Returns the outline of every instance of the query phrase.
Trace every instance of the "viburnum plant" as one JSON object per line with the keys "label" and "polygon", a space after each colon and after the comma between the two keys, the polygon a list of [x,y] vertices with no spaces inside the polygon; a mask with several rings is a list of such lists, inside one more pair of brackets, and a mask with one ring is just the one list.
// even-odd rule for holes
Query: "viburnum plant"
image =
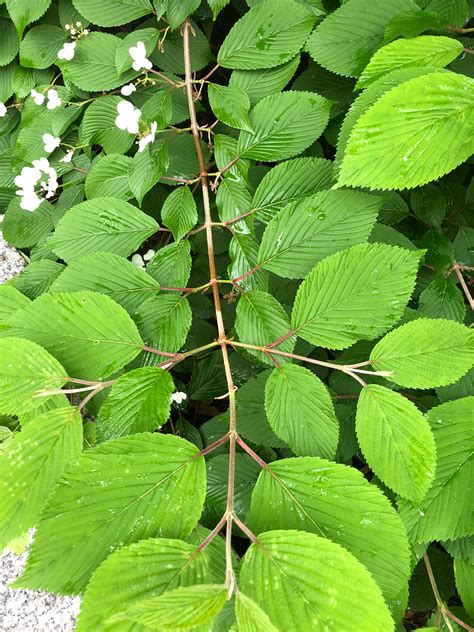
{"label": "viburnum plant", "polygon": [[0,8],[0,201],[6,210],[2,225],[4,237],[25,254],[26,271],[0,288],[0,546],[5,546],[36,527],[26,569],[13,586],[83,596],[77,630],[350,631],[377,632],[408,629],[469,630],[474,615],[472,521],[473,330],[471,297],[474,190],[469,161],[474,147],[474,91],[470,4],[465,0],[247,0],[113,0],[6,0]]}

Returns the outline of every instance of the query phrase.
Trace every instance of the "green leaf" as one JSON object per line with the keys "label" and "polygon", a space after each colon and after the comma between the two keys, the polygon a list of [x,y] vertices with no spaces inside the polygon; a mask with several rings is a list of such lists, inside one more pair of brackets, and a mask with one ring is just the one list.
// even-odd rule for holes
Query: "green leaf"
{"label": "green leaf", "polygon": [[209,625],[209,620],[215,617],[223,607],[226,601],[228,589],[225,585],[198,585],[178,588],[164,592],[160,595],[137,601],[128,608],[111,619],[115,622],[126,621],[135,623],[153,629],[163,629],[189,628],[205,624]]}
{"label": "green leaf", "polygon": [[267,612],[279,630],[360,629],[361,621],[367,630],[393,630],[393,621],[379,588],[366,568],[338,544],[309,533],[293,531],[270,531],[260,535],[259,540],[250,547],[245,556],[241,572],[242,590]]}
{"label": "green leaf", "polygon": [[[170,73],[174,73],[178,75],[184,75],[185,73],[183,50],[183,40],[181,32],[178,29],[173,32],[168,32],[165,44],[162,50],[156,49],[150,60],[158,67]],[[193,31],[192,36],[189,42],[190,66],[192,72],[196,72],[202,69],[210,63],[213,59],[208,39],[199,26],[190,19],[190,25]],[[181,2],[178,3],[172,2],[172,8],[179,10],[186,9],[187,3]],[[178,91],[182,93],[186,102],[184,87],[173,91],[173,99]],[[170,77],[179,83],[183,80],[176,77]],[[163,84],[163,87],[169,90],[169,84]],[[186,119],[189,115],[186,103]],[[197,0],[188,0],[191,2],[197,2]],[[180,22],[177,26],[181,26]]]}
{"label": "green leaf", "polygon": [[133,195],[130,189],[128,178],[134,163],[133,159],[127,156],[112,153],[98,159],[93,165],[87,175],[85,183],[85,190],[87,198],[90,199],[101,197],[112,197],[126,201],[132,197]]}
{"label": "green leaf", "polygon": [[104,27],[108,27],[119,26],[130,22],[149,14],[153,13],[153,8],[149,0],[73,0],[73,4],[79,13],[92,23]]}
{"label": "green leaf", "polygon": [[[9,337],[0,339],[0,414],[8,414],[21,415],[38,407],[49,398],[46,397],[37,398],[40,392],[61,388],[67,381],[67,373],[60,363],[44,349],[33,342],[17,338]],[[29,306],[14,312],[14,318]]]}
{"label": "green leaf", "polygon": [[366,87],[384,74],[393,70],[413,66],[445,67],[463,52],[463,44],[450,37],[424,35],[409,39],[399,39],[376,51],[356,84],[356,88],[360,89]]}
{"label": "green leaf", "polygon": [[134,157],[132,170],[129,173],[129,185],[135,197],[141,206],[145,195],[159,180],[165,173],[168,168],[169,163],[168,150],[168,144],[166,140],[161,139],[150,145],[148,145],[143,152],[137,152]]}
{"label": "green leaf", "polygon": [[163,537],[187,537],[195,525],[201,512],[205,491],[204,458],[196,458],[198,449],[183,439],[170,435],[143,433],[107,442],[84,453],[68,470],[67,474],[57,486],[42,515],[23,575],[16,582],[17,587],[46,590],[63,594],[73,594],[83,590],[95,569],[115,548],[159,534]]}
{"label": "green leaf", "polygon": [[249,116],[250,124],[254,132],[242,131],[239,136],[238,147],[238,155],[242,157],[271,162],[282,160],[297,155],[311,145],[320,135],[326,126],[329,118],[330,102],[318,94],[306,92],[289,91],[279,94],[270,95],[258,103],[250,112]]}
{"label": "green leaf", "polygon": [[436,72],[417,77],[395,87],[384,94],[361,116],[353,128],[343,158],[337,187],[346,185],[366,187],[373,189],[405,189],[422,185],[444,175],[465,161],[474,151],[474,126],[472,113],[474,100],[474,80],[468,77],[449,72]]}
{"label": "green leaf", "polygon": [[0,496],[2,500],[0,507],[0,548],[4,547],[12,539],[20,535],[36,524],[43,506],[50,493],[52,487],[59,479],[70,462],[80,456],[82,448],[82,417],[76,408],[68,407],[49,411],[32,419],[22,431],[14,436],[0,458]]}
{"label": "green leaf", "polygon": [[53,213],[53,207],[47,200],[43,200],[37,210],[33,214],[20,208],[20,199],[16,196],[9,204],[2,223],[2,230],[5,240],[12,245],[19,248],[30,247],[34,245],[49,234],[54,226],[52,217]]}
{"label": "green leaf", "polygon": [[231,75],[229,82],[229,86],[239,88],[245,91],[249,98],[251,105],[254,105],[264,98],[270,95],[281,91],[288,83],[294,75],[300,63],[300,56],[298,55],[284,64],[268,69],[246,70],[234,70]]}
{"label": "green leaf", "polygon": [[19,39],[14,24],[10,20],[1,18],[0,21],[0,31],[2,34],[2,38],[0,42],[0,66],[5,66],[11,62],[15,58],[19,48]]}
{"label": "green leaf", "polygon": [[403,396],[383,386],[372,384],[366,386],[361,392],[357,407],[356,428],[359,444],[369,466],[380,479],[396,493],[415,502],[422,500],[432,483],[436,466],[436,450],[433,435],[425,418],[415,405]]}
{"label": "green leaf", "polygon": [[162,594],[167,590],[180,586],[189,586],[208,580],[208,568],[204,553],[196,555],[196,547],[180,540],[163,538],[152,538],[121,548],[108,557],[94,573],[85,591],[77,624],[77,632],[89,632],[93,630],[101,630],[109,632],[124,632],[131,629],[129,625],[116,623],[106,623],[112,616],[124,608],[146,597],[152,597]]}
{"label": "green leaf", "polygon": [[[277,300],[270,294],[255,289],[242,295],[239,300],[236,312],[235,328],[241,341],[251,345],[264,346],[272,343],[291,332],[291,326],[286,312]],[[278,345],[278,350],[292,353],[295,343],[295,336],[291,335]],[[249,353],[255,356],[262,362],[268,364],[273,364],[270,358],[261,351],[248,349]],[[278,361],[282,363],[290,361],[283,356],[279,356]]]}
{"label": "green leaf", "polygon": [[412,0],[392,0],[388,3],[383,0],[372,0],[369,5],[365,0],[349,0],[324,19],[317,27],[308,40],[306,48],[314,60],[332,72],[347,76],[358,76],[368,63],[373,54],[383,42],[386,27],[394,17],[419,11],[418,5]]}
{"label": "green leaf", "polygon": [[236,595],[235,609],[238,623],[238,628],[240,632],[279,632],[273,624],[267,614],[251,599],[241,592]]}
{"label": "green leaf", "polygon": [[20,37],[22,34],[25,26],[39,19],[47,10],[51,4],[51,0],[6,0],[6,7]]}
{"label": "green leaf", "polygon": [[197,9],[200,4],[200,0],[180,0],[179,2],[169,1],[167,3],[167,7],[166,16],[172,30],[176,29],[181,26],[185,19]]}
{"label": "green leaf", "polygon": [[400,515],[404,521],[411,540],[417,542],[429,542],[433,540],[452,540],[469,535],[472,531],[472,504],[469,492],[472,485],[474,457],[474,448],[472,440],[472,411],[474,403],[474,397],[467,397],[433,407],[427,414],[435,439],[437,455],[437,469],[432,485],[422,502],[413,504],[405,500],[399,502]]}
{"label": "green leaf", "polygon": [[250,512],[247,519],[249,526],[257,535],[268,529],[296,529],[311,532],[328,538],[348,549],[371,573],[387,598],[394,597],[406,583],[409,573],[409,550],[407,538],[403,525],[395,510],[381,491],[375,486],[370,484],[356,469],[314,457],[300,457],[273,462],[261,473],[253,492]]}
{"label": "green leaf", "polygon": [[[236,233],[229,244],[229,250],[230,264],[228,268],[229,278],[233,279],[242,275],[251,269],[257,267],[258,251],[259,246],[255,238],[250,235]],[[268,291],[268,280],[266,272],[259,268],[249,275],[237,282],[242,289],[246,291],[255,289],[264,291]]]}
{"label": "green leaf", "polygon": [[147,273],[160,283],[160,285],[171,287],[185,287],[189,279],[192,263],[190,252],[190,244],[188,240],[182,240],[184,241],[172,243],[158,250],[155,255],[146,267]]}
{"label": "green leaf", "polygon": [[103,251],[109,252],[126,257],[138,249],[141,243],[158,229],[158,225],[155,220],[127,202],[119,199],[108,197],[104,197],[80,203],[74,206],[62,217],[58,224],[54,235],[49,245],[56,254],[67,262],[92,252]]}
{"label": "green leaf", "polygon": [[82,145],[95,144],[100,145],[108,153],[124,153],[130,148],[134,141],[134,137],[126,131],[119,129],[115,124],[115,120],[117,116],[117,104],[124,99],[114,95],[107,95],[107,96],[96,98],[86,110],[79,131],[79,140]]}
{"label": "green leaf", "polygon": [[302,278],[323,258],[347,247],[366,241],[371,232],[382,203],[382,199],[366,193],[349,191],[324,191],[288,204],[270,221],[263,235],[258,258],[258,262],[261,267],[286,278]]}
{"label": "green leaf", "polygon": [[0,322],[7,320],[11,315],[19,309],[29,304],[30,300],[16,289],[9,285],[2,284],[0,287]]}
{"label": "green leaf", "polygon": [[225,39],[218,53],[217,62],[225,68],[235,68],[245,70],[265,69],[279,66],[294,57],[301,49],[311,30],[315,17],[300,4],[289,0],[268,0],[250,9],[232,28]]}
{"label": "green leaf", "polygon": [[296,455],[305,456],[322,456],[330,459],[335,457],[339,434],[339,427],[330,396],[325,386],[314,373],[303,367],[291,364],[287,364],[274,369],[266,384],[265,391],[265,408],[270,425],[274,431],[292,450]]}
{"label": "green leaf", "polygon": [[82,291],[82,292],[47,294],[41,296],[29,305],[15,313],[4,326],[3,334],[25,338],[42,346],[56,357],[71,377],[93,380],[107,377],[135,358],[141,350],[142,342],[135,325],[124,309],[108,297],[94,292]]}
{"label": "green leaf", "polygon": [[119,256],[110,253],[96,252],[76,259],[70,263],[59,277],[53,284],[50,290],[51,293],[58,292],[88,290],[107,295],[129,312],[133,313],[143,302],[153,297],[158,293],[160,286],[151,276],[131,262]]}
{"label": "green leaf", "polygon": [[174,388],[173,379],[169,373],[158,367],[143,367],[131,371],[119,377],[102,406],[96,419],[97,427],[97,434],[100,441],[118,438],[125,435],[148,431],[152,432],[159,428],[167,422],[170,413],[171,395]]}
{"label": "green leaf", "polygon": [[462,292],[455,283],[443,276],[439,276],[426,287],[420,295],[419,300],[419,312],[425,316],[433,318],[443,318],[463,323],[466,313],[466,306]]}
{"label": "green leaf", "polygon": [[[250,212],[252,210],[251,199],[251,194],[249,189],[249,185],[245,178],[238,176],[228,172],[222,179],[217,190],[216,203],[221,221],[225,222]],[[252,232],[253,219],[250,215],[232,224],[232,230],[236,233],[247,233]]]}
{"label": "green leaf", "polygon": [[454,570],[457,590],[462,600],[464,608],[472,618],[474,615],[474,563],[460,559],[454,559]]}
{"label": "green leaf", "polygon": [[371,354],[371,363],[375,370],[387,370],[392,372],[391,381],[402,386],[414,388],[430,388],[448,385],[458,380],[470,369],[473,363],[474,333],[465,326],[455,322],[441,319],[417,319],[395,329],[376,344]]}
{"label": "green leaf", "polygon": [[[87,91],[101,91],[110,90],[126,83],[137,76],[138,72],[130,70],[118,77],[116,69],[116,55],[121,39],[109,33],[99,32],[93,32],[77,40],[74,57],[72,60],[59,61],[58,65],[62,71],[64,79],[70,81],[78,87]],[[100,0],[101,7],[104,3]]]}
{"label": "green leaf", "polygon": [[334,181],[333,172],[333,162],[320,158],[305,157],[289,160],[275,166],[263,177],[256,190],[252,202],[252,208],[257,209],[256,216],[260,221],[269,222],[276,214],[280,210],[290,203],[300,199],[324,189],[330,188]]}
{"label": "green leaf", "polygon": [[[119,75],[132,68],[133,60],[128,50],[136,45],[140,41],[144,44],[147,56],[151,55],[154,50],[160,34],[157,28],[146,28],[135,30],[122,39],[117,48],[115,57],[117,73]],[[110,19],[110,11],[107,11],[107,19]],[[115,0],[107,0],[111,2],[115,4]],[[97,0],[98,5],[101,0]],[[147,0],[142,1],[147,3]]]}
{"label": "green leaf", "polygon": [[453,24],[459,26],[463,26],[469,17],[469,10],[467,0],[428,0],[426,6],[426,10],[435,12],[441,15],[448,24]]}
{"label": "green leaf", "polygon": [[63,265],[47,259],[30,262],[23,272],[14,279],[15,287],[22,292],[32,300],[49,290],[52,284],[62,272],[66,268]]}
{"label": "green leaf", "polygon": [[230,0],[208,0],[209,7],[210,7],[213,13],[213,19],[215,20],[217,16],[224,7],[228,4],[229,4]]}
{"label": "green leaf", "polygon": [[196,225],[198,218],[196,204],[193,195],[188,187],[184,186],[176,189],[167,197],[162,207],[161,212],[162,221],[164,225],[171,229],[176,242],[178,242]]}
{"label": "green leaf", "polygon": [[160,130],[164,129],[171,123],[172,117],[172,109],[173,103],[170,94],[164,90],[159,90],[145,102],[143,106],[141,106],[142,116],[142,120],[151,125],[154,120],[157,124],[157,129]]}
{"label": "green leaf", "polygon": [[44,69],[56,62],[59,51],[66,40],[66,33],[64,29],[48,24],[44,24],[32,28],[27,32],[20,45],[20,61],[22,66],[30,68],[37,68]]}
{"label": "green leaf", "polygon": [[361,244],[337,253],[326,258],[315,266],[299,287],[292,312],[292,326],[299,336],[314,344],[334,349],[344,349],[360,339],[371,340],[379,336],[399,319],[413,290],[420,257],[420,253],[382,244]]}
{"label": "green leaf", "polygon": [[215,116],[223,123],[235,128],[245,130],[251,133],[253,132],[248,116],[248,112],[250,109],[250,101],[248,95],[241,88],[230,86],[223,86],[216,84],[208,83],[208,97],[211,108]]}

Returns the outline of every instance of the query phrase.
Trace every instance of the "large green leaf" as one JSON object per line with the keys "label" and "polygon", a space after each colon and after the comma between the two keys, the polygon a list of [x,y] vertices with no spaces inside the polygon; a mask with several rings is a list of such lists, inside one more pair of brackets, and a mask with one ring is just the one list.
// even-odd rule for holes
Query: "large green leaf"
{"label": "large green leaf", "polygon": [[271,68],[287,62],[297,54],[304,44],[311,30],[315,17],[302,5],[291,0],[268,0],[254,7],[235,24],[228,34],[218,53],[217,61],[222,67],[249,70]]}
{"label": "large green leaf", "polygon": [[228,589],[225,585],[207,584],[177,588],[149,598],[137,601],[124,611],[112,618],[115,623],[123,620],[136,623],[152,629],[170,629],[183,628],[187,629],[207,624],[220,612],[226,602]]}
{"label": "large green leaf", "polygon": [[0,322],[3,322],[9,318],[14,312],[30,303],[30,300],[24,295],[11,285],[2,284],[0,287]]}
{"label": "large green leaf", "polygon": [[369,384],[363,389],[358,401],[356,423],[358,441],[369,466],[382,481],[401,496],[416,502],[421,501],[432,484],[436,466],[436,449],[432,432],[424,416],[413,403],[398,393],[378,384]]}
{"label": "large green leaf", "polygon": [[127,632],[132,629],[136,631],[143,627],[124,623],[107,623],[110,618],[124,608],[145,597],[160,595],[165,591],[180,586],[194,585],[208,580],[208,566],[204,553],[196,555],[196,547],[179,540],[164,538],[154,538],[135,543],[117,550],[104,561],[95,572],[87,586],[81,605],[81,610],[77,624],[77,632],[89,632],[93,630],[102,630],[106,632]]}
{"label": "large green leaf", "polygon": [[196,204],[193,196],[189,188],[185,186],[175,189],[166,199],[162,207],[161,212],[162,222],[172,231],[175,241],[179,241],[195,226],[198,218]]}
{"label": "large green leaf", "polygon": [[[270,294],[257,290],[251,290],[242,295],[237,306],[235,327],[241,341],[252,345],[263,346],[269,345],[292,331],[289,320],[285,311],[278,301]],[[295,343],[295,336],[291,335],[278,345],[279,350],[292,353]],[[273,364],[270,358],[259,350],[247,350],[263,362],[269,364]],[[281,363],[289,360],[284,357],[278,356]]]}
{"label": "large green leaf", "polygon": [[52,285],[50,289],[51,294],[55,292],[89,290],[105,294],[121,305],[130,313],[134,312],[143,302],[157,295],[160,287],[157,281],[133,263],[115,254],[103,252],[95,252],[72,260],[59,277]]}
{"label": "large green leaf", "polygon": [[343,158],[337,186],[348,185],[366,187],[373,189],[405,189],[422,185],[444,175],[465,161],[474,152],[474,79],[466,76],[449,72],[436,72],[417,77],[395,87],[384,94],[361,116],[353,128]]}
{"label": "large green leaf", "polygon": [[113,95],[109,95],[95,99],[86,110],[79,129],[79,137],[80,143],[85,145],[92,144],[100,145],[108,153],[123,153],[129,149],[134,141],[134,136],[126,131],[118,128],[115,124],[115,120],[117,116],[117,104],[122,100],[119,96]]}
{"label": "large green leaf", "polygon": [[50,493],[52,487],[61,476],[71,461],[79,457],[82,447],[82,418],[76,408],[69,407],[55,409],[40,415],[31,420],[22,431],[14,436],[0,458],[0,548],[4,547],[9,541],[23,533],[36,524],[43,506]]}
{"label": "large green leaf", "polygon": [[[38,407],[49,398],[35,398],[40,392],[61,388],[67,381],[67,372],[56,359],[44,349],[33,342],[19,338],[8,337],[0,339],[0,413],[5,414],[21,415]],[[32,303],[26,306],[14,312],[14,318]]]}
{"label": "large green leaf", "polygon": [[382,43],[384,38],[385,28],[394,17],[419,11],[418,5],[412,0],[392,0],[388,3],[384,0],[373,0],[369,3],[364,0],[348,0],[321,22],[310,37],[307,43],[306,48],[314,60],[332,72],[348,76],[358,76],[366,66],[373,54]]}
{"label": "large green leaf", "polygon": [[274,431],[293,451],[296,455],[305,456],[320,456],[328,458],[334,458],[338,442],[339,432],[339,427],[330,396],[325,386],[314,373],[303,367],[290,364],[286,364],[274,369],[266,384],[265,391],[265,408],[270,425]]}
{"label": "large green leaf", "polygon": [[463,50],[462,43],[450,37],[425,35],[413,38],[397,40],[380,49],[374,54],[361,76],[356,87],[362,89],[386,73],[392,70],[414,66],[444,67],[454,60]]}
{"label": "large green leaf", "polygon": [[15,57],[19,48],[19,39],[14,24],[10,20],[1,18],[0,21],[0,29],[2,34],[2,38],[0,42],[0,66],[5,66],[11,62]]}
{"label": "large green leaf", "polygon": [[119,26],[135,20],[149,14],[153,13],[153,8],[149,0],[73,0],[73,3],[78,12],[91,22],[99,26],[108,27]]}
{"label": "large green leaf", "polygon": [[437,465],[435,477],[432,485],[422,502],[414,504],[404,500],[399,501],[400,514],[405,523],[411,539],[416,542],[429,542],[433,540],[453,540],[472,534],[472,482],[474,474],[474,450],[472,426],[472,414],[474,403],[474,397],[467,397],[433,407],[427,414],[435,439],[437,454]]}
{"label": "large green leaf", "polygon": [[143,152],[137,152],[134,157],[132,169],[129,175],[129,184],[132,191],[140,206],[145,195],[159,180],[165,173],[168,168],[169,164],[168,144],[166,140],[160,139],[155,141],[152,145],[148,145]]}
{"label": "large green leaf", "polygon": [[134,162],[131,157],[112,153],[98,159],[92,166],[86,177],[85,186],[85,191],[87,199],[107,197],[128,201],[133,195],[129,185],[129,174],[133,167]]}
{"label": "large green leaf", "polygon": [[312,532],[330,539],[347,548],[372,574],[387,598],[394,597],[406,583],[409,572],[409,549],[406,535],[402,522],[388,500],[378,488],[366,481],[360,472],[352,468],[315,457],[300,457],[273,462],[261,474],[252,494],[252,501],[248,521],[250,528],[257,534],[269,529],[296,529]]}
{"label": "large green leaf", "polygon": [[253,70],[234,70],[231,75],[228,86],[241,88],[245,91],[249,98],[251,105],[254,105],[262,99],[283,89],[291,79],[299,66],[300,56],[298,55],[288,62],[274,68]]}
{"label": "large green leaf", "polygon": [[158,225],[155,220],[127,202],[115,198],[105,197],[83,202],[73,207],[62,217],[57,226],[54,236],[49,245],[56,254],[66,261],[72,260],[86,254],[98,251],[110,252],[123,256],[127,256],[138,249],[141,243],[158,229]]}
{"label": "large green leaf", "polygon": [[466,306],[463,293],[452,279],[443,276],[439,276],[422,291],[419,298],[419,312],[425,316],[435,318],[442,318],[463,323],[466,313]]}
{"label": "large green leaf", "polygon": [[376,370],[387,370],[392,372],[391,380],[399,385],[416,388],[429,388],[448,385],[462,377],[473,366],[474,333],[461,324],[441,319],[417,319],[401,326],[392,331],[376,344],[371,354],[371,363]]}
{"label": "large green leaf", "polygon": [[454,559],[454,570],[457,590],[462,600],[464,608],[472,618],[474,615],[474,563],[470,561],[459,559]]}
{"label": "large green leaf", "polygon": [[15,25],[18,32],[21,38],[24,29],[28,24],[39,19],[47,10],[51,4],[51,0],[6,0],[6,7],[12,20]]}
{"label": "large green leaf", "polygon": [[328,122],[331,102],[315,93],[292,91],[288,91],[280,94],[271,95],[262,100],[250,111],[249,118],[253,132],[244,131],[240,133],[237,150],[239,156],[264,161],[277,161],[292,157],[300,153],[308,147],[320,136]]}
{"label": "large green leaf", "polygon": [[66,39],[66,31],[59,27],[48,24],[43,24],[30,29],[23,39],[20,46],[20,60],[23,67],[36,68],[45,69],[56,61],[58,53]]}
{"label": "large green leaf", "polygon": [[241,572],[241,583],[243,591],[253,599],[269,616],[279,630],[291,630],[297,632],[304,632],[308,630],[393,630],[393,621],[380,589],[369,572],[357,559],[338,544],[309,533],[293,531],[270,531],[262,534],[246,553]]}
{"label": "large green leaf", "polygon": [[208,96],[211,108],[215,116],[223,123],[238,129],[243,129],[252,132],[248,116],[248,112],[250,108],[250,101],[246,92],[240,88],[233,86],[226,86],[210,83],[208,86]]}
{"label": "large green leaf", "polygon": [[366,193],[346,190],[348,191],[323,191],[291,203],[282,209],[268,225],[263,236],[259,252],[258,263],[265,269],[287,278],[302,278],[323,258],[347,247],[366,241],[371,232],[382,203],[382,199]]}
{"label": "large green leaf", "polygon": [[119,377],[117,381],[113,386],[107,398],[101,407],[96,420],[98,438],[102,441],[121,437],[125,435],[148,431],[154,431],[166,423],[169,416],[171,402],[170,398],[174,388],[173,379],[169,373],[160,368],[150,366],[133,370]]}
{"label": "large green leaf", "polygon": [[292,326],[299,336],[312,343],[334,349],[342,349],[361,339],[371,340],[382,334],[399,319],[413,290],[420,256],[417,252],[383,244],[364,244],[355,246],[327,257],[315,266],[300,286],[294,304],[292,316]]}
{"label": "large green leaf", "polygon": [[108,297],[94,292],[82,291],[42,295],[29,305],[16,312],[4,326],[3,335],[15,336],[33,341],[42,346],[60,361],[69,376],[91,380],[104,378],[115,372],[137,356],[143,344],[135,325],[125,310]]}
{"label": "large green leaf", "polygon": [[107,442],[84,453],[68,470],[67,474],[57,486],[42,515],[23,575],[17,581],[15,585],[72,595],[83,590],[94,570],[115,548],[158,534],[164,537],[186,537],[195,525],[201,512],[205,491],[204,458],[196,458],[198,451],[196,447],[182,439],[171,435],[144,433]]}

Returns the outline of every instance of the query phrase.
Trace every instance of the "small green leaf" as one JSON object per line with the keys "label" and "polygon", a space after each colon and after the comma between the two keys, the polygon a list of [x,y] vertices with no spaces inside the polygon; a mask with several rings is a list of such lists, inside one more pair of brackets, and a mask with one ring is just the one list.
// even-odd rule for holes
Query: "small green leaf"
{"label": "small green leaf", "polygon": [[19,39],[14,25],[11,20],[1,18],[0,21],[0,30],[2,37],[0,43],[0,66],[5,66],[11,62],[15,58],[19,48]]}
{"label": "small green leaf", "polygon": [[6,7],[20,37],[22,34],[25,26],[39,19],[47,10],[51,4],[51,0],[6,0]]}
{"label": "small green leaf", "polygon": [[98,159],[93,165],[87,175],[85,183],[85,189],[86,195],[89,200],[94,198],[111,197],[127,201],[133,196],[129,184],[129,174],[134,164],[133,159],[127,156],[112,153]]}
{"label": "small green leaf", "polygon": [[118,96],[112,95],[108,95],[94,100],[86,110],[79,129],[79,139],[81,144],[96,144],[101,146],[107,153],[124,153],[129,149],[134,141],[134,137],[126,131],[120,129],[116,126],[115,121],[117,114],[117,105],[122,99]]}
{"label": "small green leaf", "polygon": [[279,632],[273,624],[267,614],[254,601],[241,592],[236,595],[235,610],[240,632]]}
{"label": "small green leaf", "polygon": [[149,0],[73,0],[73,3],[78,12],[91,22],[99,26],[106,27],[120,26],[152,13],[153,8]]}
{"label": "small green leaf", "polygon": [[160,285],[167,287],[185,287],[189,279],[192,263],[190,252],[190,244],[189,240],[183,240],[179,242],[172,243],[158,250],[155,255],[146,267],[147,273],[160,283]]}
{"label": "small green leaf", "polygon": [[452,280],[440,275],[426,287],[420,295],[419,300],[419,311],[422,315],[433,318],[443,318],[463,323],[466,313],[466,306],[463,295],[461,291]]}
{"label": "small green leaf", "polygon": [[[246,234],[237,234],[236,232],[229,245],[229,250],[230,264],[228,268],[229,278],[237,278],[244,274],[249,270],[257,267],[258,251],[258,244],[253,236]],[[251,274],[238,281],[239,287],[243,288],[245,291],[254,289],[266,292],[268,289],[268,274],[263,270],[259,268]]]}
{"label": "small green leaf", "polygon": [[200,0],[181,0],[178,2],[168,1],[167,6],[166,16],[170,25],[171,29],[176,29],[181,26],[185,19],[197,9],[200,4]]}
{"label": "small green leaf", "polygon": [[196,204],[189,187],[184,186],[176,189],[167,197],[163,205],[161,212],[162,221],[164,225],[171,229],[176,242],[178,242],[195,226],[198,218]]}
{"label": "small green leaf", "polygon": [[1,284],[0,287],[0,322],[3,322],[9,318],[14,312],[23,307],[27,306],[30,302],[30,300],[16,289],[10,285]]}
{"label": "small green leaf", "polygon": [[274,68],[267,69],[247,70],[234,70],[231,75],[229,82],[229,87],[236,87],[245,91],[248,96],[252,106],[264,98],[270,95],[281,91],[289,82],[294,75],[300,63],[300,56],[296,55],[294,58],[287,62]]}
{"label": "small green leaf", "polygon": [[208,86],[208,96],[210,105],[215,116],[223,123],[235,128],[245,130],[251,133],[253,132],[248,116],[248,112],[250,109],[250,101],[248,95],[241,89],[237,87],[226,86],[210,83]]}
{"label": "small green leaf", "polygon": [[145,195],[159,180],[165,173],[169,166],[168,145],[166,140],[161,139],[145,147],[144,151],[135,154],[131,171],[129,173],[129,185],[133,194],[141,206]]}

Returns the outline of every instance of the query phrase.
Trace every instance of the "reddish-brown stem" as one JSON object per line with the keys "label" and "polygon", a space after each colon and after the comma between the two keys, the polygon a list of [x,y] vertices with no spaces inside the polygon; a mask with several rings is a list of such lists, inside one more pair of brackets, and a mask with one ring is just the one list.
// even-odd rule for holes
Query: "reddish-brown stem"
{"label": "reddish-brown stem", "polygon": [[474,28],[465,28],[467,29],[457,27],[453,25],[448,25],[446,28],[451,31],[455,32],[459,34],[463,34],[474,33]]}
{"label": "reddish-brown stem", "polygon": [[254,209],[252,210],[247,212],[240,215],[235,218],[233,218],[224,222],[223,223],[224,226],[228,226],[241,220],[255,213],[255,212],[260,209]]}
{"label": "reddish-brown stem", "polygon": [[222,529],[227,520],[227,516],[224,515],[208,536],[205,538],[198,548],[198,552],[202,552],[208,545],[218,534]]}
{"label": "reddish-brown stem", "polygon": [[236,525],[254,542],[257,542],[257,537],[247,526],[244,522],[242,522],[234,512],[233,516],[233,520]]}
{"label": "reddish-brown stem", "polygon": [[240,436],[237,436],[237,444],[246,452],[264,469],[268,470],[270,469],[267,463],[257,454],[248,445]]}
{"label": "reddish-brown stem", "polygon": [[228,433],[222,437],[214,442],[210,445],[200,451],[196,456],[196,458],[200,456],[204,456],[210,453],[219,447],[223,445],[229,441],[229,433]]}
{"label": "reddish-brown stem", "polygon": [[203,78],[199,80],[199,83],[203,83],[209,79],[216,70],[220,67],[219,64],[216,64]]}
{"label": "reddish-brown stem", "polygon": [[255,266],[255,267],[236,278],[232,279],[233,283],[237,283],[242,280],[248,276],[252,274],[259,269],[260,269],[260,265]]}
{"label": "reddish-brown stem", "polygon": [[180,87],[179,86],[179,84],[178,84],[172,80],[162,73],[154,69],[150,69],[148,72],[160,77],[161,79],[170,85],[174,88]]}
{"label": "reddish-brown stem", "polygon": [[156,349],[155,348],[144,345],[140,348],[144,351],[145,351],[159,355],[162,355],[166,357],[174,358],[178,357],[176,353],[171,353]]}

